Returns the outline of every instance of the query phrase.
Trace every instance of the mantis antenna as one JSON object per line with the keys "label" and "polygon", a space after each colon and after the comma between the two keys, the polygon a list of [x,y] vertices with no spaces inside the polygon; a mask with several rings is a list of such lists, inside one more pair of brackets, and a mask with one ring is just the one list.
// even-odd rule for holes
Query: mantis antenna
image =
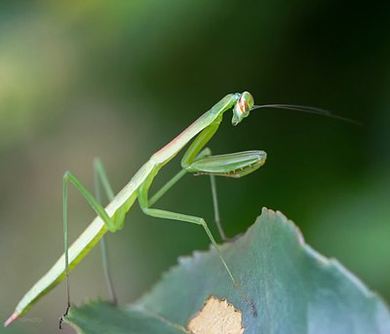
{"label": "mantis antenna", "polygon": [[284,104],[265,104],[263,105],[254,105],[254,107],[250,110],[252,111],[258,109],[269,108],[276,109],[280,109],[294,111],[299,111],[312,114],[315,114],[328,117],[346,122],[359,126],[363,125],[359,122],[355,120],[348,118],[342,116],[336,115],[329,111],[324,109],[313,107],[300,105]]}

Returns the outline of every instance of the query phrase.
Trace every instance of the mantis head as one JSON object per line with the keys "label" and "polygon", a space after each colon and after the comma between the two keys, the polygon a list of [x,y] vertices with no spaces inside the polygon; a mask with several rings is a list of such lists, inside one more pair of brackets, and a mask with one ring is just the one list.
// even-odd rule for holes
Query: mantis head
{"label": "mantis head", "polygon": [[246,91],[239,95],[240,96],[236,102],[233,108],[233,113],[232,124],[235,126],[240,123],[243,119],[249,116],[250,110],[253,108],[254,104],[254,99],[252,95],[248,92]]}

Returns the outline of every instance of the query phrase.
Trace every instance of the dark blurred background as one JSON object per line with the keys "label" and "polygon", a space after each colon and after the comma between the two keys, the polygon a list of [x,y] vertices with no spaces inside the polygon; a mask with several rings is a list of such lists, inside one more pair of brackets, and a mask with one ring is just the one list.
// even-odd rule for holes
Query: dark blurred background
{"label": "dark blurred background", "polygon": [[[151,155],[227,93],[248,90],[255,96],[256,103],[291,103],[321,107],[362,122],[362,128],[328,118],[294,112],[265,110],[255,112],[236,128],[231,127],[229,114],[210,146],[216,154],[252,149],[265,149],[268,153],[268,163],[257,172],[239,180],[218,178],[218,184],[223,222],[228,236],[244,232],[253,222],[264,206],[282,211],[301,228],[308,243],[324,254],[338,259],[386,300],[390,301],[390,153],[389,149],[390,105],[390,6],[383,4],[329,0],[263,1],[171,1],[5,1],[0,4],[0,255],[0,318],[6,319],[19,299],[62,253],[61,184],[64,171],[70,169],[92,190],[92,158],[102,157],[115,190],[119,190]],[[158,280],[162,272],[177,262],[177,257],[208,246],[204,232],[194,226],[144,217],[136,205],[128,216],[125,229],[108,237],[114,278],[122,305],[136,300]],[[213,214],[208,178],[188,176],[159,203],[160,207],[203,216],[212,223]],[[62,284],[35,306],[27,316],[4,333],[52,333],[57,331],[57,320],[65,306],[65,286]],[[77,304],[98,297],[107,298],[98,250],[94,250],[71,275],[72,301]],[[72,190],[70,206],[71,236],[75,239],[94,215],[77,192]],[[156,181],[160,185],[179,170],[179,159],[175,159]]]}

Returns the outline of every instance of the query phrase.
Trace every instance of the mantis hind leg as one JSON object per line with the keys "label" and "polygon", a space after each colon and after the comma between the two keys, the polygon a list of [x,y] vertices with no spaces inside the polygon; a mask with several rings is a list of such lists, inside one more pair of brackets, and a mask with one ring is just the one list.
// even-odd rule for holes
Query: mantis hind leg
{"label": "mantis hind leg", "polygon": [[[93,163],[94,175],[94,185],[95,195],[98,202],[102,203],[101,192],[101,185],[103,188],[106,196],[109,201],[112,201],[114,198],[114,194],[111,186],[108,180],[104,166],[100,159],[96,158]],[[112,304],[117,305],[117,296],[115,291],[111,273],[108,252],[107,245],[106,236],[103,236],[100,242],[101,256],[102,264],[106,282],[107,287],[110,297]]]}
{"label": "mantis hind leg", "polygon": [[[97,215],[102,219],[106,226],[108,230],[115,231],[117,223],[111,219],[105,210],[95,197],[89,192],[71,172],[67,171],[63,177],[63,220],[64,242],[65,266],[66,289],[67,301],[67,306],[65,311],[59,322],[59,327],[61,330],[63,321],[69,310],[71,306],[70,299],[69,269],[68,238],[68,186],[70,182],[80,193]],[[106,187],[108,183],[104,173],[102,174],[102,183],[106,191],[110,188]]]}

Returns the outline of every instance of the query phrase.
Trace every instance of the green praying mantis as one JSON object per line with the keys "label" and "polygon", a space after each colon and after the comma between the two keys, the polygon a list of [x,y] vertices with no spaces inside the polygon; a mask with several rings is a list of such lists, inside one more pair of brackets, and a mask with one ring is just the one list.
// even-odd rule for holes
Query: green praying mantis
{"label": "green praying mantis", "polygon": [[[324,114],[333,117],[349,121],[351,120],[335,116],[324,110],[310,107],[280,104],[255,105],[252,95],[247,91],[239,93],[228,94],[161,149],[152,155],[150,159],[144,164],[121,191],[115,196],[108,181],[105,171],[100,161],[95,161],[95,185],[97,190],[100,182],[110,202],[105,208],[100,203],[100,190],[95,198],[71,172],[65,172],[63,179],[63,217],[64,239],[64,253],[47,273],[27,292],[17,305],[13,314],[5,321],[4,325],[8,326],[14,321],[27,313],[31,306],[66,278],[67,307],[64,316],[68,313],[70,305],[69,273],[97,244],[108,231],[113,232],[120,230],[124,224],[126,215],[137,198],[142,211],[148,216],[191,223],[203,228],[220,259],[233,285],[237,287],[238,283],[231,269],[225,260],[205,220],[201,217],[154,208],[155,203],[176,183],[187,173],[206,175],[210,175],[211,181],[215,218],[220,235],[224,238],[224,234],[220,224],[216,193],[215,176],[221,176],[239,178],[255,171],[265,163],[267,155],[264,151],[255,150],[219,155],[212,155],[210,149],[205,146],[216,133],[222,121],[224,113],[229,110],[233,111],[232,125],[236,125],[249,115],[252,110],[263,108],[278,108]],[[68,189],[69,183],[73,185],[81,194],[95,212],[97,216],[72,245],[68,247]],[[193,138],[192,142],[181,160],[182,170],[169,181],[153,196],[149,197],[149,190],[155,178],[161,169],[171,161]],[[115,302],[115,295],[109,274],[107,260],[103,253],[103,263],[110,292]],[[104,250],[104,238],[102,245]]]}

